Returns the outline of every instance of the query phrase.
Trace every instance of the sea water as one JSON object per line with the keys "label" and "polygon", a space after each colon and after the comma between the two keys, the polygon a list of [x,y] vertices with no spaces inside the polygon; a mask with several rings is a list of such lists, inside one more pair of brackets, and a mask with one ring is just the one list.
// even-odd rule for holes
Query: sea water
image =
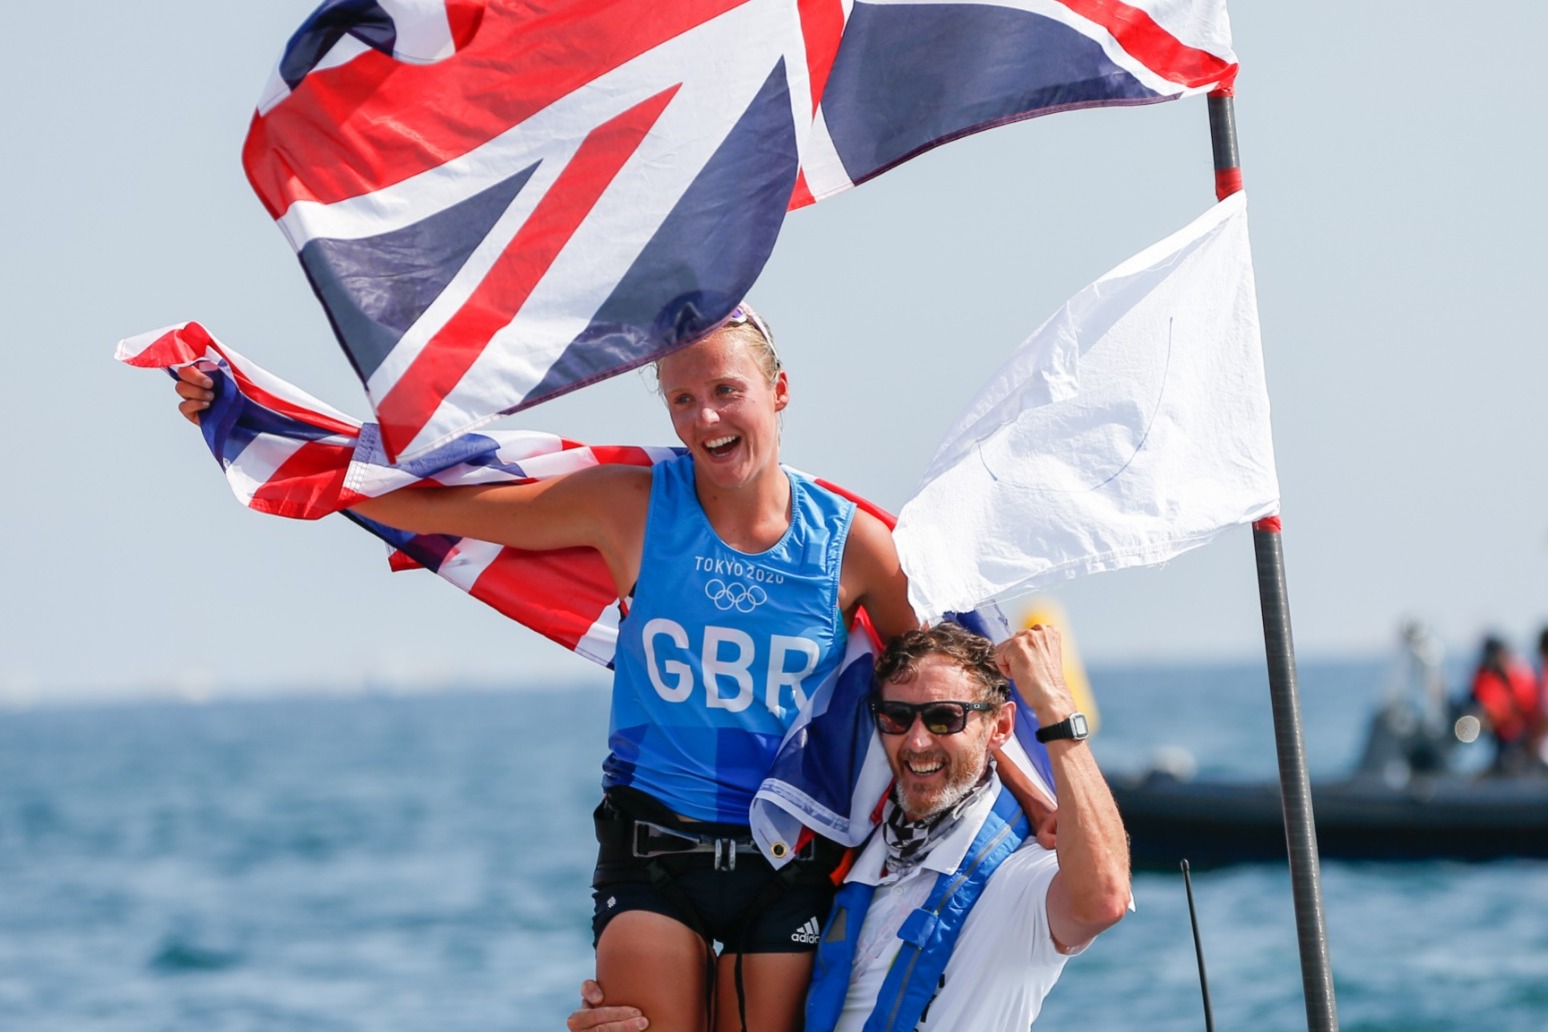
{"label": "sea water", "polygon": [[[589,878],[593,849],[590,826],[606,727],[606,684],[598,682],[405,696],[285,697],[194,705],[158,702],[0,710],[0,1032],[439,1032],[560,1029],[591,966]],[[1353,865],[1327,862],[1321,875],[1341,1027],[1348,1031],[1548,1030],[1548,863]],[[1092,670],[1102,721],[1094,748],[1107,770],[1138,770],[1161,745],[1186,746],[1204,774],[1273,778],[1275,767],[1265,674],[1259,666]],[[1135,880],[1136,911],[1068,966],[1037,1028],[1161,1032],[1204,1029],[1198,974],[1181,875],[1141,874]],[[1195,872],[1194,887],[1217,1029],[1271,1032],[1307,1027],[1288,874],[1281,864]],[[1384,670],[1379,664],[1302,664],[1300,685],[1312,773],[1335,774],[1353,761]]]}

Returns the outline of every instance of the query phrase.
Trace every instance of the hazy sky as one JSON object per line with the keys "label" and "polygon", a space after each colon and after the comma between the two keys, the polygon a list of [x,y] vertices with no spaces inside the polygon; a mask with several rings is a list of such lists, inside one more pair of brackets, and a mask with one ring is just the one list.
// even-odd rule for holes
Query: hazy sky
{"label": "hazy sky", "polygon": [[[368,410],[288,247],[244,182],[238,155],[252,107],[283,42],[313,6],[310,0],[221,5],[174,0],[139,5],[87,0],[69,7],[29,3],[12,10],[5,75],[4,258],[13,369],[0,407],[10,560],[0,580],[0,698],[211,683],[344,685],[464,676],[512,682],[596,674],[593,668],[425,574],[388,574],[380,544],[336,517],[311,526],[248,513],[234,501],[196,432],[176,415],[169,382],[111,360],[119,337],[194,318],[242,353],[348,412]],[[1389,649],[1404,615],[1420,616],[1457,652],[1494,627],[1525,645],[1548,615],[1548,479],[1540,454],[1548,425],[1548,357],[1542,329],[1544,109],[1539,41],[1548,31],[1548,6],[1522,1],[1469,8],[1428,3],[1243,0],[1231,10],[1241,71],[1237,104],[1283,503],[1288,578],[1297,646],[1303,657]],[[792,218],[752,298],[773,322],[793,378],[784,457],[896,509],[907,498],[957,411],[1023,338],[1082,285],[1199,214],[1214,198],[1203,98],[1152,107],[1056,114],[954,143]],[[1251,533],[1241,528],[1161,569],[1099,575],[1058,590],[1087,662],[1174,661],[1262,654]],[[666,415],[640,376],[631,374],[521,417],[522,424],[601,443],[673,443]]]}

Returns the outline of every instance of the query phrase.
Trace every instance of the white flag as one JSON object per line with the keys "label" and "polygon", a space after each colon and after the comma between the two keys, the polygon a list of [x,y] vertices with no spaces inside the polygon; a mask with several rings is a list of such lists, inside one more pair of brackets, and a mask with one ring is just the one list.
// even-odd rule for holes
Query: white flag
{"label": "white flag", "polygon": [[967,611],[992,598],[1010,598],[1079,574],[1159,563],[1205,543],[1225,528],[1278,513],[1278,495],[1243,193],[1220,202],[1189,225],[1119,266],[1077,295],[1033,334],[979,394],[941,445],[915,496],[901,510],[895,534],[917,615],[931,621],[946,611]]}

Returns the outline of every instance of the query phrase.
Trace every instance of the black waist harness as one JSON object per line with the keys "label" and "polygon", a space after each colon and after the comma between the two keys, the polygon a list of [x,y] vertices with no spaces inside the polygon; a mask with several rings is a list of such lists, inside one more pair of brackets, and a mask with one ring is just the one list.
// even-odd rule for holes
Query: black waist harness
{"label": "black waist harness", "polygon": [[[685,821],[652,797],[628,786],[609,788],[594,814],[599,850],[598,870],[615,877],[629,869],[647,869],[656,865],[668,871],[706,865],[716,870],[736,870],[739,859],[759,865],[767,864],[745,825]],[[814,836],[807,841],[780,873],[799,867],[792,884],[826,876],[836,864],[843,848]],[[830,862],[825,866],[819,862],[826,856]]]}

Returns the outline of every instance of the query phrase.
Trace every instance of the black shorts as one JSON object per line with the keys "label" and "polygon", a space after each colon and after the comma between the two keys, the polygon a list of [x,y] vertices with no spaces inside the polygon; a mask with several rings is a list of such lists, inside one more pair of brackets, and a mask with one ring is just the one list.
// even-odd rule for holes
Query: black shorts
{"label": "black shorts", "polygon": [[597,809],[595,815],[600,852],[593,880],[593,929],[595,945],[609,921],[629,910],[644,910],[677,920],[730,953],[797,953],[814,951],[835,890],[828,876],[842,850],[828,843],[809,858],[792,860],[785,871],[776,871],[757,849],[738,849],[734,869],[722,863],[718,870],[714,854],[664,855],[646,859],[633,855],[630,838],[634,817],[706,835],[747,841],[750,832],[745,826],[681,823],[647,797],[614,789]]}

